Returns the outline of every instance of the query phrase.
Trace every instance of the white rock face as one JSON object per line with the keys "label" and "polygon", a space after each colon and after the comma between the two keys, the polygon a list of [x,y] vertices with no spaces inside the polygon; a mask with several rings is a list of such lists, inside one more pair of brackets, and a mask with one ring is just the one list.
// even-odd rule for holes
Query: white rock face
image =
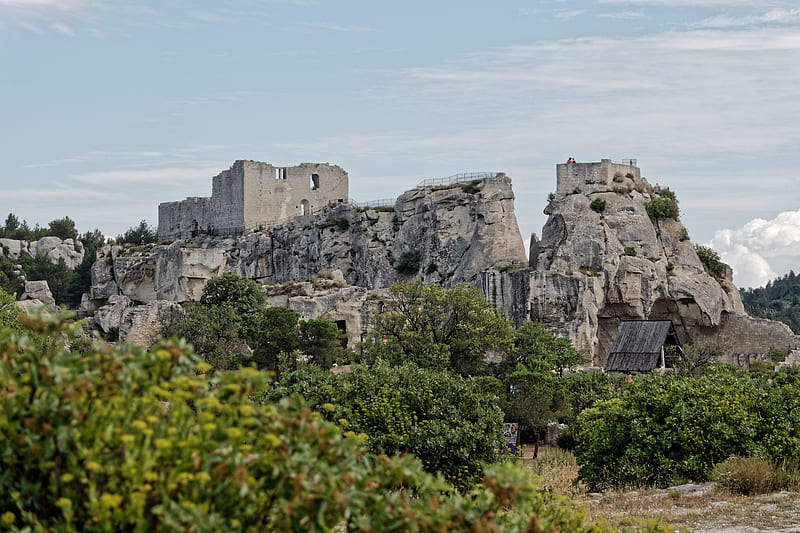
{"label": "white rock face", "polygon": [[[219,238],[204,236],[157,246],[138,248],[107,246],[100,251],[92,270],[92,287],[81,305],[85,313],[94,312],[99,325],[104,330],[123,320],[117,295],[139,303],[158,301],[186,302],[199,300],[204,285],[209,279],[230,271],[262,283],[281,283],[313,279],[321,273],[330,275],[335,286],[319,292],[320,282],[294,285],[292,296],[274,295],[271,300],[296,310],[304,319],[324,316],[339,321],[353,342],[361,336],[368,290],[384,288],[399,280],[412,278],[449,285],[462,282],[475,282],[483,270],[514,264],[523,267],[528,263],[515,216],[510,178],[501,175],[483,180],[468,192],[459,184],[439,190],[427,187],[413,189],[398,197],[393,210],[357,209],[347,204],[331,205],[315,215],[301,216],[261,232],[248,233],[239,238]],[[404,257],[411,256],[419,266],[414,274],[402,274],[395,268]]]}
{"label": "white rock face", "polygon": [[63,240],[54,236],[49,236],[38,240],[29,242],[11,239],[0,239],[0,254],[5,246],[8,250],[8,257],[17,261],[23,252],[28,254],[34,257],[38,255],[45,257],[54,264],[58,263],[60,259],[64,260],[68,268],[73,269],[80,265],[84,257],[84,250],[81,242],[70,239]]}
{"label": "white rock face", "polygon": [[43,281],[25,281],[24,292],[20,299],[21,300],[38,300],[49,306],[55,306],[55,301],[50,289],[47,281],[41,280]]}
{"label": "white rock face", "polygon": [[[603,366],[622,320],[672,320],[682,343],[688,344],[710,339],[724,342],[730,347],[729,360],[739,362],[755,353],[766,353],[771,346],[788,348],[794,337],[788,327],[778,322],[757,320],[746,315],[738,291],[731,281],[730,271],[725,279],[717,279],[706,273],[682,223],[671,219],[651,220],[644,204],[656,196],[646,181],[637,179],[637,186],[642,192],[634,190],[615,192],[593,184],[588,193],[581,192],[578,186],[574,192],[557,195],[544,210],[549,216],[540,240],[532,239],[531,269],[513,273],[489,272],[482,279],[485,294],[517,324],[526,319],[541,321],[554,333],[570,338],[574,345],[592,357],[594,365]],[[595,198],[605,200],[605,209],[598,213],[589,206]]]}

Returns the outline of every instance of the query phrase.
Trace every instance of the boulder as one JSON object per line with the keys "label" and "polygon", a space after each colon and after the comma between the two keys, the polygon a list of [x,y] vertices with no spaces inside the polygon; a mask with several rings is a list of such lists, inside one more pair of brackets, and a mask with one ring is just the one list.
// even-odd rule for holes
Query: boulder
{"label": "boulder", "polygon": [[37,281],[26,281],[24,287],[24,292],[20,299],[21,300],[37,300],[48,306],[55,306],[55,301],[50,289],[47,281],[43,280]]}

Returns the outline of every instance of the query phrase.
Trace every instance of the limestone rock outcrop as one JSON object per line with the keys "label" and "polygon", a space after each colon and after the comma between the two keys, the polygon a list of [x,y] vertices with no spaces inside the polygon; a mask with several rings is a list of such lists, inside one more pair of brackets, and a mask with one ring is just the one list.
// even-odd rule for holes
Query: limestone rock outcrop
{"label": "limestone rock outcrop", "polygon": [[[369,289],[384,288],[401,279],[415,278],[447,285],[460,282],[474,282],[483,270],[512,264],[523,266],[528,262],[514,212],[511,180],[502,174],[472,184],[469,189],[458,183],[442,187],[418,187],[401,195],[393,208],[361,209],[348,204],[333,204],[312,215],[299,216],[262,231],[251,232],[239,237],[217,237],[205,235],[168,244],[138,248],[106,245],[100,252],[92,270],[92,285],[83,307],[84,312],[91,312],[109,303],[112,296],[120,295],[141,303],[159,300],[182,302],[198,300],[207,280],[229,271],[265,284],[312,279],[320,273],[340,272],[347,285]],[[401,262],[406,262],[408,274],[397,270]]]}
{"label": "limestone rock outcrop", "polygon": [[77,267],[83,261],[84,255],[84,250],[83,245],[79,240],[67,239],[63,240],[58,237],[52,236],[48,236],[35,241],[25,241],[10,239],[0,238],[0,253],[3,253],[3,249],[6,249],[8,257],[13,260],[17,260],[24,252],[34,257],[40,255],[46,258],[56,265],[62,258],[68,268],[73,269]]}
{"label": "limestone rock outcrop", "polygon": [[37,300],[45,305],[53,307],[55,306],[55,301],[47,281],[42,280],[40,281],[26,281],[24,285],[24,291],[19,300]]}
{"label": "limestone rock outcrop", "polygon": [[649,217],[645,204],[659,195],[640,174],[638,167],[604,162],[587,164],[558,165],[559,193],[554,195],[544,211],[549,217],[543,229],[541,241],[532,236],[530,268],[516,272],[490,271],[482,276],[485,295],[517,324],[526,319],[541,321],[553,332],[570,338],[575,346],[591,356],[595,365],[603,366],[622,320],[672,320],[682,343],[689,344],[711,339],[726,343],[732,349],[728,355],[731,362],[739,362],[752,353],[765,353],[771,345],[789,350],[794,337],[790,329],[782,323],[755,319],[746,315],[738,291],[732,282],[730,268],[720,280],[706,273],[684,226],[677,219]]}

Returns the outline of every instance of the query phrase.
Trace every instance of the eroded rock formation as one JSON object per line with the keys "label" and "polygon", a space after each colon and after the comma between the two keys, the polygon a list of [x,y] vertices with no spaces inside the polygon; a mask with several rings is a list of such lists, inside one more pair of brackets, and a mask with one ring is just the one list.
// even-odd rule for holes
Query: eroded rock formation
{"label": "eroded rock formation", "polygon": [[594,365],[603,366],[622,320],[672,320],[682,343],[689,344],[711,339],[723,342],[731,348],[729,355],[731,362],[745,362],[751,354],[765,353],[771,345],[788,351],[795,341],[791,330],[782,323],[755,319],[746,315],[738,291],[732,282],[730,269],[719,279],[705,271],[685,228],[679,220],[649,217],[645,205],[659,195],[634,166],[604,161],[600,163],[558,165],[558,194],[554,195],[544,211],[549,217],[543,229],[541,241],[532,236],[530,268],[512,273],[494,270],[483,275],[484,290],[488,297],[517,324],[528,319],[542,322],[555,333],[569,337],[577,347],[592,356]]}
{"label": "eroded rock formation", "polygon": [[[348,301],[366,298],[366,290],[382,289],[399,280],[412,278],[447,285],[462,282],[476,282],[481,272],[491,268],[512,265],[523,267],[528,263],[515,215],[511,180],[502,173],[470,184],[457,183],[440,187],[419,187],[400,195],[393,208],[363,209],[347,204],[333,204],[312,215],[299,216],[262,231],[251,232],[239,237],[216,237],[208,235],[142,248],[107,246],[100,251],[92,270],[92,285],[82,304],[83,313],[91,314],[109,305],[118,306],[122,295],[132,304],[159,301],[184,302],[198,300],[207,280],[229,271],[265,284],[307,280],[336,272],[350,289],[343,289],[329,298]],[[284,304],[310,318],[317,313],[331,315],[324,297],[316,294],[314,301],[287,300]],[[364,327],[360,322],[361,311],[336,311],[349,316],[347,330],[360,333]],[[110,327],[104,319],[98,322],[101,328]],[[310,306],[317,311],[302,311]]]}

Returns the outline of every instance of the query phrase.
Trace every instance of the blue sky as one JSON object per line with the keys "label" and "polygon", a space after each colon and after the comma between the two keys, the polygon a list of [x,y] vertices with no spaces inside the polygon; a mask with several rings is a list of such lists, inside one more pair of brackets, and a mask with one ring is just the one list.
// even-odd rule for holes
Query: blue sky
{"label": "blue sky", "polygon": [[644,176],[676,191],[692,241],[712,244],[734,267],[738,286],[757,286],[791,269],[800,270],[800,97],[800,3],[796,1],[747,0],[425,1],[244,0],[132,2],[121,0],[0,0],[0,154],[3,164],[0,216],[12,212],[32,224],[70,215],[82,231],[98,228],[111,237],[144,219],[157,224],[157,203],[210,194],[211,177],[238,159],[254,159],[281,165],[328,161],[349,171],[352,197],[360,201],[397,196],[421,180],[472,171],[505,171],[514,182],[517,214],[524,238],[541,231],[547,194],[555,188],[555,165],[572,155],[580,161],[637,158]]}

